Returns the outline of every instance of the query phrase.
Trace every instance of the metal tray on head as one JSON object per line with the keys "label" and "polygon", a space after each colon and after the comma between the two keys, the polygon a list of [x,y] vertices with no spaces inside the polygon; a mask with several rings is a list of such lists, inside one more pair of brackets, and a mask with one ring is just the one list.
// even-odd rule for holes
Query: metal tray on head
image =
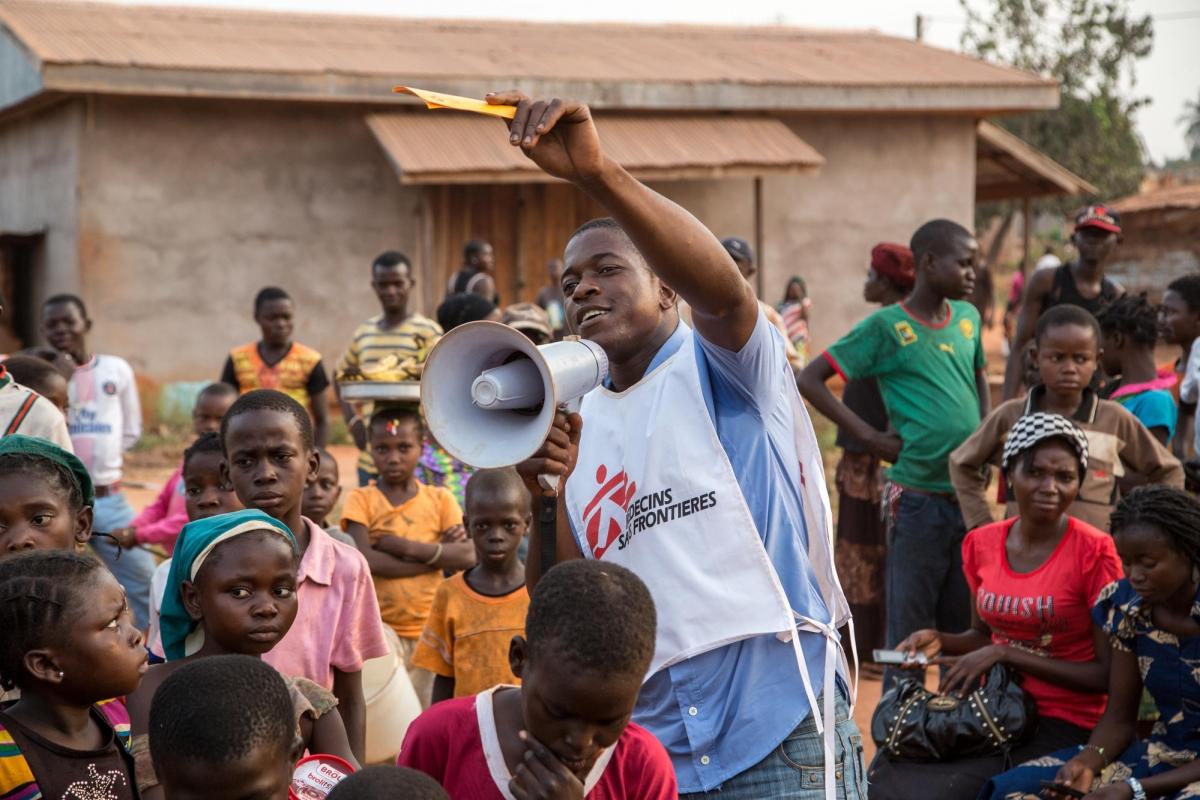
{"label": "metal tray on head", "polygon": [[387,401],[420,403],[420,381],[400,381],[396,382],[378,381],[347,381],[339,383],[341,397],[346,400],[383,402]]}

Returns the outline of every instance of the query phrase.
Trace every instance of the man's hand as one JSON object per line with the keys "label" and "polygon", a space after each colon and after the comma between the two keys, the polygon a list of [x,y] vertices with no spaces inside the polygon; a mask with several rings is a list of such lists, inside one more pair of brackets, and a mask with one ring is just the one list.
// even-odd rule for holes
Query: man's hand
{"label": "man's hand", "polygon": [[485,98],[489,104],[516,106],[517,110],[513,120],[509,121],[510,144],[517,146],[547,174],[575,183],[587,182],[598,176],[606,162],[597,132],[588,107],[576,101],[556,99],[534,101],[520,91],[490,92]]}
{"label": "man's hand", "polygon": [[888,431],[874,433],[867,443],[870,452],[886,462],[894,464],[900,456],[903,442],[895,432]]}
{"label": "man's hand", "polygon": [[524,756],[509,785],[509,789],[517,800],[581,800],[585,796],[582,782],[560,762],[552,752],[524,730],[519,734],[526,746]]}
{"label": "man's hand", "polygon": [[136,529],[132,527],[120,529],[110,532],[110,534],[120,547],[124,549],[131,549],[137,546]]}
{"label": "man's hand", "polygon": [[517,469],[533,496],[547,495],[547,490],[538,483],[538,476],[544,474],[560,476],[558,487],[561,492],[574,469],[577,461],[583,421],[579,414],[567,414],[560,411],[556,413],[554,423],[546,440],[533,457],[517,465]]}

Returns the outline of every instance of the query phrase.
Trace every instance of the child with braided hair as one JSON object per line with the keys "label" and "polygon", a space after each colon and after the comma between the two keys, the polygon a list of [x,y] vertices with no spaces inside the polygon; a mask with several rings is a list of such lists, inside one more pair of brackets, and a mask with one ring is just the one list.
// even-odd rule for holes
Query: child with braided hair
{"label": "child with braided hair", "polygon": [[1158,338],[1159,312],[1147,299],[1145,293],[1137,295],[1125,295],[1104,308],[1097,317],[1102,334],[1101,366],[1110,378],[1117,377],[1104,387],[1101,396],[1118,402],[1126,408],[1164,445],[1168,445],[1174,435],[1176,424],[1176,404],[1170,390],[1177,383],[1177,377],[1171,367],[1160,370],[1156,367],[1154,353]]}
{"label": "child with braided hair", "polygon": [[125,747],[129,726],[123,703],[108,698],[121,697],[137,689],[148,663],[142,636],[133,623],[125,592],[110,572],[94,557],[70,552],[34,550],[0,561],[0,687],[20,689],[21,699],[0,709],[0,797],[96,797],[136,800],[132,759]]}
{"label": "child with braided hair", "polygon": [[[1159,485],[1149,485],[1136,489],[1120,501],[1111,518],[1115,546],[1128,576],[1103,589],[1092,612],[1093,621],[1108,637],[1110,656],[1108,707],[1085,745],[1052,754],[995,777],[979,797],[994,800],[1034,797],[1044,780],[1087,793],[1087,800],[1144,800],[1148,797],[1178,799],[1200,797],[1200,675],[1193,666],[1200,661],[1200,502],[1181,490]],[[1155,701],[1161,720],[1147,739],[1136,739],[1137,713],[1143,686]],[[1047,790],[1043,796],[1065,799],[1066,794]]]}

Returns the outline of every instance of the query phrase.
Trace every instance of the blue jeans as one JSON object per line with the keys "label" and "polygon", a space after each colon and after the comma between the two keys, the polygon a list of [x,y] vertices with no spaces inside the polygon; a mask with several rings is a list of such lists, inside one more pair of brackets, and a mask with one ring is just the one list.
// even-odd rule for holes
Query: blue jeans
{"label": "blue jeans", "polygon": [[971,625],[971,595],[963,574],[962,545],[966,532],[959,505],[949,497],[922,493],[906,489],[901,494],[891,527],[886,566],[887,642],[892,648],[916,630],[930,628],[950,632],[962,632]]}
{"label": "blue jeans", "polygon": [[[92,548],[126,590],[129,604],[138,628],[144,631],[148,627],[151,579],[157,563],[152,554],[141,548],[122,550],[104,537],[94,537],[91,541]],[[133,521],[135,514],[122,492],[100,498],[95,501],[93,531],[106,533],[126,527]]]}
{"label": "blue jeans", "polygon": [[[822,735],[818,734],[814,717],[811,713],[771,754],[754,766],[710,791],[680,795],[681,800],[712,797],[721,800],[762,800],[767,797],[783,800],[824,800],[825,792],[823,744]],[[867,800],[867,773],[863,758],[862,737],[853,719],[849,717],[849,706],[840,691],[836,702],[835,757],[836,797],[840,800]],[[818,713],[824,701],[817,699]]]}

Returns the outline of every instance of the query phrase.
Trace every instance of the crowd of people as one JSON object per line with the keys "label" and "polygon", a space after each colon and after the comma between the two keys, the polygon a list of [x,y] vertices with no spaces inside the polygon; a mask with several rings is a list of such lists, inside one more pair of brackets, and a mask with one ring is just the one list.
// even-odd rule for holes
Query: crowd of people
{"label": "crowd of people", "polygon": [[[572,182],[612,214],[579,227],[533,303],[501,305],[491,245],[471,240],[433,320],[409,309],[419,269],[399,250],[380,253],[368,270],[381,311],[360,324],[334,367],[294,338],[296,303],[282,288],[265,287],[252,302],[260,339],[230,348],[218,378],[195,397],[192,443],[153,503],[136,513],[122,490],[125,454],[142,435],[137,385],[128,362],[89,347],[92,323],[83,298],[55,294],[40,309],[48,348],[9,356],[0,373],[0,683],[0,798],[306,798],[304,763],[333,776],[318,798],[858,798],[1199,797],[1200,503],[1184,489],[1200,375],[1200,274],[1173,281],[1158,306],[1103,275],[1120,237],[1119,216],[1091,205],[1074,222],[1078,260],[1034,272],[1021,298],[1001,404],[992,410],[980,314],[972,303],[980,248],[970,230],[944,219],[920,225],[907,245],[883,242],[871,249],[863,299],[879,308],[811,360],[807,283],[792,277],[778,307],[760,303],[752,287],[756,254],[744,238],[717,239],[687,211],[635,180],[606,154],[586,105],[491,94],[488,103],[516,106],[508,140],[550,176]],[[442,449],[415,405],[349,400],[337,378],[424,359],[443,333],[474,320],[501,320],[541,345],[573,332],[604,348],[609,376],[573,413],[559,412],[546,443],[524,463],[479,470]],[[392,656],[418,707],[390,764],[371,766],[364,666]],[[963,722],[957,746],[911,756],[940,732],[913,727],[914,713],[970,707],[988,721],[986,686],[1007,674],[1030,711],[1020,731]],[[904,713],[875,720],[886,734],[869,769],[852,711],[858,677],[849,662],[891,649],[884,696],[908,691]],[[817,438],[802,398],[839,426],[836,532]],[[353,488],[345,492],[330,443],[329,409],[338,409],[360,454]],[[1154,363],[1158,344],[1180,348],[1173,364]],[[937,665],[937,691],[911,691]]]}

